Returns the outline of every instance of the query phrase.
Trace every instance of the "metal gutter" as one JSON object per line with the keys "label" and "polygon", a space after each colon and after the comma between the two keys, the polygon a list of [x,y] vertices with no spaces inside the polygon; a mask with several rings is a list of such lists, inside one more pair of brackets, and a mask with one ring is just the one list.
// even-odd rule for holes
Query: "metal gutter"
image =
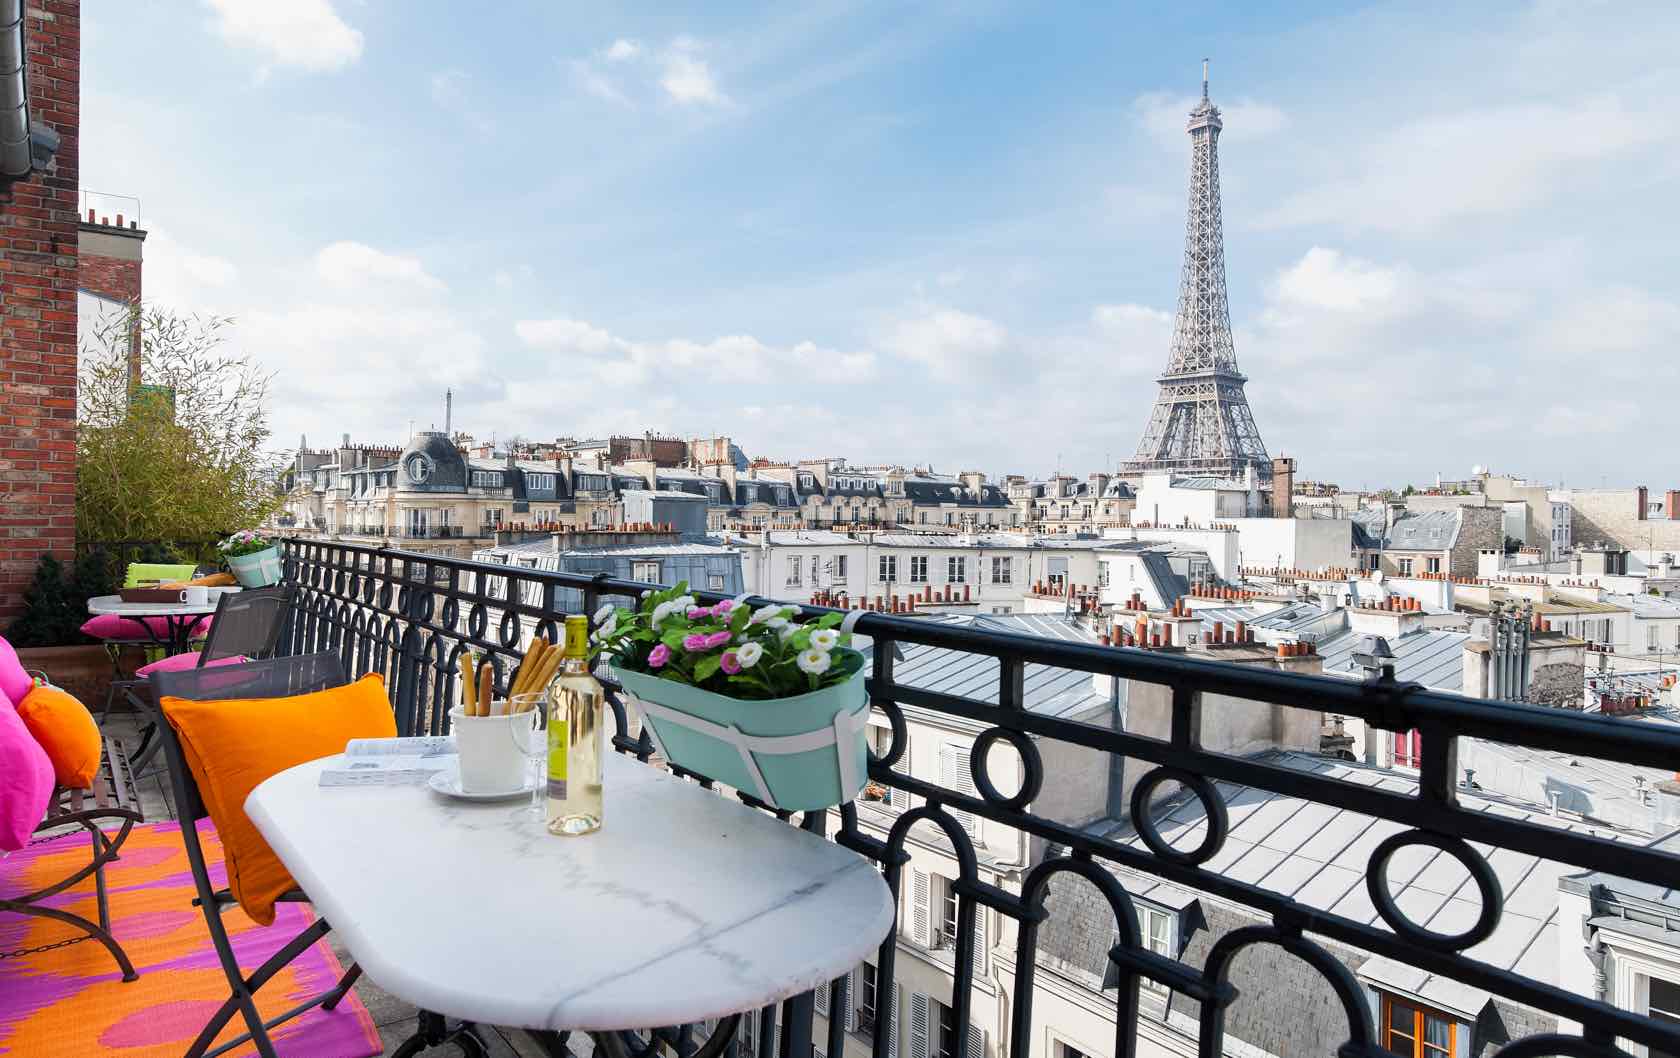
{"label": "metal gutter", "polygon": [[25,75],[24,0],[0,0],[0,180],[25,179],[33,169],[28,99]]}

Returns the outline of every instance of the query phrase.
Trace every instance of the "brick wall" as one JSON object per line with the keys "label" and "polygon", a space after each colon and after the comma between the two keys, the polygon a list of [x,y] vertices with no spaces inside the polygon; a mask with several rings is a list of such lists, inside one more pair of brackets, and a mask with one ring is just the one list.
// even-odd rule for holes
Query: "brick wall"
{"label": "brick wall", "polygon": [[54,170],[0,188],[0,512],[0,628],[20,612],[22,593],[42,552],[67,556],[73,551],[75,523],[76,307],[78,240],[80,0],[27,0],[25,7],[28,93],[32,118],[52,126],[62,137]]}
{"label": "brick wall", "polygon": [[1450,571],[1453,575],[1474,577],[1478,574],[1479,550],[1487,548],[1503,550],[1505,537],[1503,511],[1501,507],[1465,507],[1460,509],[1461,527],[1451,553]]}
{"label": "brick wall", "polygon": [[[81,227],[79,262],[79,287],[92,293],[127,302],[140,301],[142,294],[142,265],[137,244],[146,234],[136,229],[106,229],[99,225],[84,223]],[[103,244],[118,241],[131,241],[135,244],[131,256],[117,256]]]}

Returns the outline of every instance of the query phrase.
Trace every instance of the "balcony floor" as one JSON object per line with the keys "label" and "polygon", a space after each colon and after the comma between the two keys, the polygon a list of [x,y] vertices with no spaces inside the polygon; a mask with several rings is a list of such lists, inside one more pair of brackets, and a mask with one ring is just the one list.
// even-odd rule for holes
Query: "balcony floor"
{"label": "balcony floor", "polygon": [[[374,1019],[385,1047],[385,1054],[390,1054],[416,1031],[417,1015],[415,1007],[385,991],[365,974],[353,989]],[[544,1058],[545,1052],[521,1030],[480,1025],[480,1035],[488,1047],[491,1058]],[[160,765],[136,782],[146,822],[176,819],[166,773]],[[105,734],[112,735],[131,747],[138,744],[138,725],[132,714],[113,713],[104,727]],[[570,1038],[568,1044],[573,1054],[581,1058],[591,1053],[592,1047],[587,1035],[579,1034]],[[328,934],[335,951],[347,965],[352,959],[337,942],[336,934]],[[459,1053],[453,1046],[446,1046],[422,1053],[446,1056]],[[210,945],[207,933],[204,944]]]}

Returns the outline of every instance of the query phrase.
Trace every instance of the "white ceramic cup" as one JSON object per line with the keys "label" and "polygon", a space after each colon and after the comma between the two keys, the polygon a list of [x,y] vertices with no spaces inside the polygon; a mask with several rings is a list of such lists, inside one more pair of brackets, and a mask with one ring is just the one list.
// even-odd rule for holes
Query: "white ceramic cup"
{"label": "white ceramic cup", "polygon": [[451,728],[457,743],[461,789],[466,793],[510,793],[524,788],[530,766],[520,747],[529,743],[530,733],[540,719],[535,710],[507,716],[505,702],[495,701],[491,710],[502,712],[486,717],[466,716],[459,705],[450,711]]}
{"label": "white ceramic cup", "polygon": [[189,586],[183,589],[182,598],[183,603],[193,606],[204,606],[209,604],[209,589],[202,586]]}

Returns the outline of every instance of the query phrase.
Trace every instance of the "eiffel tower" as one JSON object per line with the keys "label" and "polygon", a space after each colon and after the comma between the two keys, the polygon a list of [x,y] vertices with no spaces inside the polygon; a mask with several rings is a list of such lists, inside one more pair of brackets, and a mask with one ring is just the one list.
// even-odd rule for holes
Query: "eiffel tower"
{"label": "eiffel tower", "polygon": [[1262,481],[1271,478],[1271,465],[1243,390],[1246,379],[1237,368],[1228,310],[1223,246],[1217,141],[1223,125],[1220,112],[1208,99],[1207,60],[1203,63],[1202,99],[1190,112],[1187,128],[1192,144],[1186,236],[1177,312],[1167,369],[1159,378],[1160,391],[1134,458],[1121,466],[1122,474],[1172,472],[1241,478],[1251,466]]}

